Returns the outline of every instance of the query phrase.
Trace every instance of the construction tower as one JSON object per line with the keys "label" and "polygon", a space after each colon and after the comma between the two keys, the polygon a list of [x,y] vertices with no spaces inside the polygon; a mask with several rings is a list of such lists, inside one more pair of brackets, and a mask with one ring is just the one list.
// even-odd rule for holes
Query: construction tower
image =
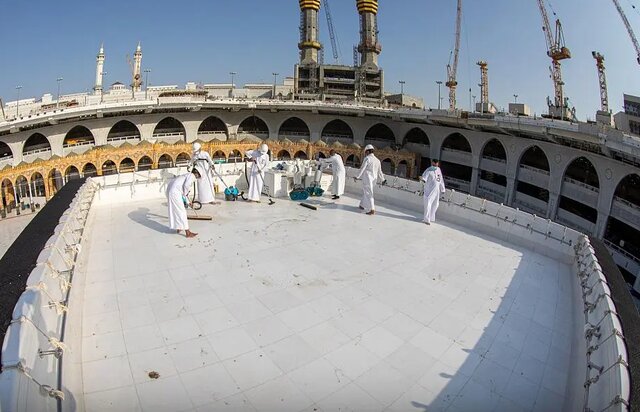
{"label": "construction tower", "polygon": [[595,51],[592,51],[592,55],[595,60],[598,73],[600,97],[601,101],[601,110],[597,111],[596,118],[597,123],[611,126],[613,124],[613,120],[608,103],[608,94],[604,62],[605,60],[603,55]]}

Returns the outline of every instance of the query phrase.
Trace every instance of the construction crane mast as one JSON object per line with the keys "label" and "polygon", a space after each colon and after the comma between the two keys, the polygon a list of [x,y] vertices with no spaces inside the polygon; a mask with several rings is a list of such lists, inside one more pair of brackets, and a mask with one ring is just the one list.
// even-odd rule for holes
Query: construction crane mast
{"label": "construction crane mast", "polygon": [[561,65],[560,60],[571,59],[571,52],[565,45],[564,37],[561,23],[559,19],[556,19],[555,30],[555,37],[552,31],[544,2],[544,0],[537,0],[543,21],[543,29],[547,44],[547,55],[551,58],[552,62],[550,69],[551,75],[554,85],[554,92],[555,92],[553,105],[549,101],[549,115],[552,117],[559,117],[564,118],[567,108],[563,91],[564,83],[562,79]]}
{"label": "construction crane mast", "polygon": [[608,99],[608,95],[606,79],[605,72],[604,60],[604,56],[599,53],[595,51],[592,51],[592,55],[596,62],[598,73],[600,90],[601,108],[601,112],[609,112]]}
{"label": "construction crane mast", "polygon": [[333,23],[332,15],[329,4],[329,0],[323,0],[323,4],[327,21],[328,30],[330,37],[333,55],[334,60],[337,65],[339,62],[339,53],[338,42]]}
{"label": "construction crane mast", "polygon": [[450,110],[455,112],[456,106],[456,89],[458,84],[457,79],[457,70],[459,58],[462,11],[462,0],[457,0],[456,34],[455,35],[455,47],[453,53],[453,67],[449,63],[447,66],[447,80],[446,85],[449,89],[449,96]]}
{"label": "construction crane mast", "polygon": [[628,19],[627,19],[626,15],[620,5],[619,0],[612,0],[617,10],[621,17],[631,39],[635,49],[637,62],[640,64],[640,46]]}
{"label": "construction crane mast", "polygon": [[476,64],[480,67],[481,73],[481,81],[480,85],[481,89],[481,98],[480,103],[484,109],[484,105],[489,105],[489,97],[488,74],[488,63],[485,61],[478,61]]}

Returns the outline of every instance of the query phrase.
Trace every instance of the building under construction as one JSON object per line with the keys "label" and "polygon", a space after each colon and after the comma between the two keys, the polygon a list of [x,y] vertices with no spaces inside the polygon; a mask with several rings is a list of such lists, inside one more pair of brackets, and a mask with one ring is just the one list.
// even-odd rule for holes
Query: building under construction
{"label": "building under construction", "polygon": [[[301,16],[300,21],[300,62],[294,67],[295,89],[295,98],[301,100],[318,100],[340,101],[357,100],[361,102],[380,103],[384,100],[383,88],[384,84],[383,72],[378,65],[378,57],[382,48],[378,40],[377,14],[378,10],[378,0],[357,0],[357,9],[360,16],[360,43],[354,51],[354,66],[335,64],[323,64],[321,57],[322,44],[319,40],[318,29],[321,0],[299,0]],[[330,29],[331,34],[333,39],[333,33]]]}

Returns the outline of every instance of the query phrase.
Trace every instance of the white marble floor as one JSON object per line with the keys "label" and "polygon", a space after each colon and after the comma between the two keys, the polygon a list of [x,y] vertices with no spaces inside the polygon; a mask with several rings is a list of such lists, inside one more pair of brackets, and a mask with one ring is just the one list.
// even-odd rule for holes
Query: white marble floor
{"label": "white marble floor", "polygon": [[24,229],[31,221],[35,215],[35,213],[27,212],[19,216],[12,216],[6,219],[0,220],[0,258],[4,255],[7,250]]}
{"label": "white marble floor", "polygon": [[328,203],[315,212],[281,199],[274,205],[225,202],[218,206],[206,206],[201,212],[215,215],[212,222],[192,221],[192,229],[200,234],[194,241],[168,232],[164,199],[96,207],[88,229],[89,240],[82,256],[87,280],[83,319],[83,376],[87,411],[209,411],[228,410],[295,411],[356,411],[373,410],[407,411],[546,411],[561,410],[568,378],[572,311],[569,267],[550,259],[447,224],[423,225],[416,217],[380,206],[375,217],[360,214],[354,199],[345,196],[338,207]]}

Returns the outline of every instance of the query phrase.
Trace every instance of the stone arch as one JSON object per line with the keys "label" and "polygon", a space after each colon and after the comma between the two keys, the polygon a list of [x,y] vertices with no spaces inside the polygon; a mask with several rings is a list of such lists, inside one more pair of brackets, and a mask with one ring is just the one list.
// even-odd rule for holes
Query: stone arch
{"label": "stone arch", "polygon": [[95,145],[95,139],[93,135],[89,129],[83,126],[79,125],[70,129],[65,136],[63,143],[63,147],[83,146],[88,145]]}
{"label": "stone arch", "polygon": [[106,160],[102,165],[101,170],[102,168],[102,175],[106,176],[108,175],[112,175],[117,173],[117,167],[114,161],[110,160]]}
{"label": "stone arch", "polygon": [[130,158],[128,157],[121,160],[119,165],[118,168],[118,172],[121,173],[126,173],[135,171],[135,162]]}
{"label": "stone arch", "polygon": [[269,136],[269,128],[266,122],[258,116],[253,115],[246,118],[239,124],[238,129],[238,134],[251,134],[251,135],[267,137]]}
{"label": "stone arch", "polygon": [[614,196],[640,207],[640,175],[636,173],[631,173],[622,178],[616,187],[615,191]]}
{"label": "stone arch", "polygon": [[16,199],[14,187],[13,183],[7,178],[5,178],[0,185],[2,206],[4,208],[8,207],[12,208],[16,206]]}
{"label": "stone arch", "polygon": [[501,141],[496,138],[493,138],[486,142],[483,147],[481,151],[481,157],[484,158],[495,159],[507,162],[507,155],[506,150],[504,146]]}
{"label": "stone arch", "polygon": [[408,176],[408,172],[409,170],[407,161],[403,160],[398,163],[398,164],[396,168],[395,175],[400,177],[405,178]]}
{"label": "stone arch", "polygon": [[141,134],[137,126],[131,122],[127,120],[121,120],[112,126],[108,134],[107,138],[107,142],[115,142],[125,140],[141,140]]}
{"label": "stone arch", "polygon": [[471,153],[472,151],[471,146],[468,139],[464,135],[460,133],[452,133],[445,138],[442,144],[442,149],[446,149],[459,151]]}
{"label": "stone arch", "polygon": [[291,160],[291,155],[287,150],[283,149],[277,153],[276,159],[281,160]]}
{"label": "stone arch", "polygon": [[353,141],[354,137],[353,129],[345,121],[338,119],[334,119],[326,124],[323,129],[321,133],[321,139],[327,142],[343,139]]}
{"label": "stone arch", "polygon": [[318,158],[322,159],[326,159],[327,158],[326,154],[322,151],[319,151],[317,152]]}
{"label": "stone arch", "polygon": [[50,143],[46,137],[40,133],[34,133],[24,142],[23,149],[23,155],[33,154],[46,151],[51,149]]}
{"label": "stone arch", "polygon": [[403,140],[403,145],[409,143],[421,144],[428,146],[430,145],[430,139],[426,133],[423,129],[418,127],[414,127],[406,134]]}
{"label": "stone arch", "polygon": [[159,122],[156,125],[153,132],[153,137],[173,137],[173,136],[182,138],[183,140],[186,139],[186,131],[184,125],[178,120],[173,117],[169,116],[163,119]]}
{"label": "stone arch", "polygon": [[219,135],[223,135],[228,137],[228,130],[227,126],[219,117],[215,116],[210,116],[203,120],[198,129],[198,135],[212,135],[214,136]]}
{"label": "stone arch", "polygon": [[140,171],[144,171],[152,169],[153,165],[153,161],[150,157],[145,155],[138,160],[137,166],[137,170]]}
{"label": "stone arch", "polygon": [[48,195],[52,195],[61,189],[64,183],[63,181],[63,177],[61,173],[58,169],[54,168],[49,173],[47,178],[49,187],[52,192]]}
{"label": "stone arch", "polygon": [[278,132],[279,137],[284,138],[292,137],[298,140],[302,138],[310,138],[310,130],[306,122],[298,117],[290,117],[280,125]]}
{"label": "stone arch", "polygon": [[90,162],[85,164],[82,168],[82,175],[85,177],[92,177],[97,176],[97,169],[95,165]]}
{"label": "stone arch", "polygon": [[563,179],[568,178],[596,188],[600,188],[600,179],[597,170],[589,159],[584,156],[578,156],[566,165],[563,175]]}
{"label": "stone arch", "polygon": [[307,152],[300,150],[294,154],[294,159],[308,160]]}
{"label": "stone arch", "polygon": [[158,168],[161,169],[169,168],[174,167],[174,165],[173,158],[168,154],[164,154],[159,157],[158,162]]}
{"label": "stone arch", "polygon": [[32,189],[32,195],[36,197],[46,197],[46,189],[45,182],[43,176],[38,172],[34,172],[31,177],[30,182]]}
{"label": "stone arch", "polygon": [[361,162],[360,158],[356,155],[352,154],[347,157],[347,158],[345,162],[345,165],[349,167],[359,168],[361,166]]}
{"label": "stone arch", "polygon": [[523,151],[518,162],[518,166],[523,166],[521,165],[532,167],[549,172],[550,170],[548,158],[546,154],[543,149],[536,145],[532,145]]}
{"label": "stone arch", "polygon": [[67,182],[71,180],[75,180],[80,178],[80,173],[77,167],[72,165],[69,165],[65,171],[65,179]]}
{"label": "stone arch", "polygon": [[214,161],[218,161],[223,160],[221,161],[226,161],[227,158],[225,153],[221,150],[217,150],[217,151],[213,153],[212,158]]}
{"label": "stone arch", "polygon": [[388,158],[386,158],[381,161],[382,171],[385,175],[394,175],[395,171],[395,165],[392,159]]}
{"label": "stone arch", "polygon": [[181,152],[176,158],[176,166],[183,166],[187,165],[190,161],[191,159],[190,155],[184,152]]}
{"label": "stone arch", "polygon": [[0,141],[0,161],[5,160],[12,158],[13,154],[11,149],[8,144],[2,141]]}
{"label": "stone arch", "polygon": [[25,176],[21,175],[16,178],[16,179],[14,188],[18,199],[24,199],[29,197],[30,192],[29,185],[28,181]]}
{"label": "stone arch", "polygon": [[386,125],[382,123],[379,123],[369,128],[365,135],[365,140],[379,141],[383,141],[395,143],[396,140],[395,135],[391,129]]}
{"label": "stone arch", "polygon": [[229,161],[233,160],[233,162],[237,162],[242,161],[244,157],[240,151],[236,149],[234,149],[230,154],[228,160]]}

